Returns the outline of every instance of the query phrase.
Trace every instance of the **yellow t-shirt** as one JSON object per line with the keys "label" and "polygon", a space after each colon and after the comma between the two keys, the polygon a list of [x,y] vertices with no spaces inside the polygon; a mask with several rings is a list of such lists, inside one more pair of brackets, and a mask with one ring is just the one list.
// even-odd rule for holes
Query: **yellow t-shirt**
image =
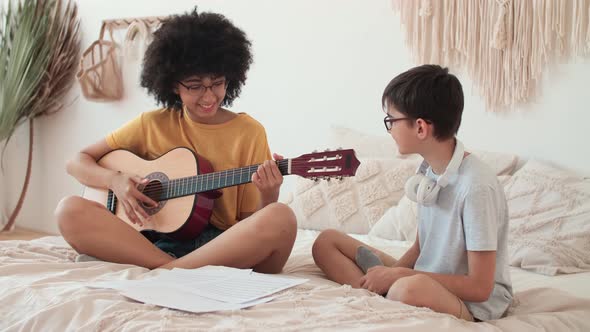
{"label": "yellow t-shirt", "polygon": [[[177,111],[166,109],[161,109],[155,111],[143,113],[106,137],[107,144],[113,149],[127,149],[145,159],[154,159],[177,147],[187,147],[206,159],[212,164],[214,171],[219,171],[261,163],[272,158],[270,152],[264,127],[254,119],[245,113],[238,113],[236,117],[229,121],[221,124],[204,124],[193,121],[182,111]],[[241,212],[248,213],[255,212],[259,206],[260,198],[259,191],[253,183],[246,184],[221,189],[223,195],[215,201],[211,219],[211,223],[218,228],[224,230],[235,224]]]}

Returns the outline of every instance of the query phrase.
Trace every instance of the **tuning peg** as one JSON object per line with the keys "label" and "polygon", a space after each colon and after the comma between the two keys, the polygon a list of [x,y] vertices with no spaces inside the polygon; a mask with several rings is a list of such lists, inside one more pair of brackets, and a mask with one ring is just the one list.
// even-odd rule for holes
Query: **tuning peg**
{"label": "tuning peg", "polygon": [[328,147],[327,150],[326,148],[324,152],[329,152],[330,150]]}
{"label": "tuning peg", "polygon": [[317,153],[318,151],[319,150],[315,149],[311,152],[313,153]]}
{"label": "tuning peg", "polygon": [[318,182],[319,179],[316,177],[311,177],[310,179],[315,182]]}
{"label": "tuning peg", "polygon": [[343,149],[342,147],[338,147],[337,150],[339,151]]}
{"label": "tuning peg", "polygon": [[339,176],[336,178],[340,181],[344,180],[343,179],[343,176]]}
{"label": "tuning peg", "polygon": [[329,181],[331,180],[331,177],[330,176],[326,176],[325,175],[324,180]]}

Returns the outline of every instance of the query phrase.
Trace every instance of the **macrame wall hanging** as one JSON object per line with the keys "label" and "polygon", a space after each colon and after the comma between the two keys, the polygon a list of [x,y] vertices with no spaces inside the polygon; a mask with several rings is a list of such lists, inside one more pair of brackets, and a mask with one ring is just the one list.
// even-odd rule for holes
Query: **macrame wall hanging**
{"label": "macrame wall hanging", "polygon": [[392,0],[394,10],[400,13],[401,23],[405,28],[406,41],[416,62],[420,63],[435,63],[466,71],[485,100],[488,111],[507,109],[517,104],[527,102],[537,95],[543,72],[551,63],[562,62],[578,56],[590,55],[590,0],[415,0]]}

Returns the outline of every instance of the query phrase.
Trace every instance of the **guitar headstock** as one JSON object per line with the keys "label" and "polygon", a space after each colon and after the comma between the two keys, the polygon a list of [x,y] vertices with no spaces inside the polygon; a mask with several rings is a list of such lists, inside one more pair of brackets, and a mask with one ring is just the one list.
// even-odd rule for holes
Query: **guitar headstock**
{"label": "guitar headstock", "polygon": [[291,167],[290,174],[296,174],[300,176],[314,180],[320,179],[341,178],[355,175],[357,169],[360,164],[353,149],[347,149],[343,150],[339,150],[308,153],[295,158],[291,158]]}

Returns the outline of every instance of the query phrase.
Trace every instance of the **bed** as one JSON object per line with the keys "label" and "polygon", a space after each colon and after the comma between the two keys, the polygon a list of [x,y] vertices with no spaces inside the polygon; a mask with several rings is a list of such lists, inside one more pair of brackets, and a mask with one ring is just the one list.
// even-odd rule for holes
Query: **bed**
{"label": "bed", "polygon": [[[446,330],[451,331],[537,331],[590,331],[590,272],[553,276],[546,276],[516,268],[511,268],[516,300],[510,309],[508,317],[499,320],[480,323],[469,323],[450,316],[388,300],[367,291],[339,285],[328,280],[314,264],[310,253],[313,241],[319,232],[310,230],[299,230],[294,250],[282,274],[309,278],[309,282],[280,293],[273,301],[243,310],[202,314],[195,314],[139,303],[121,296],[114,290],[85,288],[89,281],[108,280],[139,279],[159,274],[161,270],[150,270],[134,266],[95,261],[78,263],[73,261],[77,255],[61,237],[47,237],[30,241],[0,241],[0,331],[68,331],[72,330],[107,331],[120,330],[133,331],[213,330],[211,331],[266,330],[297,331],[304,330],[352,330],[375,331],[383,330],[418,331]],[[411,242],[385,240],[365,235],[354,236],[399,257]]]}
{"label": "bed", "polygon": [[511,154],[473,151],[493,168],[505,190],[510,211],[509,258],[515,298],[506,318],[480,323],[466,322],[447,315],[385,299],[373,293],[328,281],[312,260],[311,249],[314,240],[322,229],[336,228],[397,257],[401,257],[416,235],[415,208],[404,196],[403,185],[420,161],[414,158],[391,157],[391,151],[397,149],[390,138],[369,136],[344,128],[332,128],[332,145],[354,148],[362,162],[355,177],[339,182],[315,182],[299,178],[285,201],[297,214],[299,230],[293,251],[282,274],[310,279],[306,283],[279,293],[273,301],[242,310],[196,314],[139,303],[119,295],[115,290],[89,288],[84,285],[94,281],[144,279],[163,271],[97,261],[75,263],[76,253],[59,235],[30,241],[0,241],[0,331],[7,331],[147,331],[204,330],[211,331],[262,330],[299,331],[303,330],[366,331],[590,331],[590,178],[534,160],[523,161]]}

